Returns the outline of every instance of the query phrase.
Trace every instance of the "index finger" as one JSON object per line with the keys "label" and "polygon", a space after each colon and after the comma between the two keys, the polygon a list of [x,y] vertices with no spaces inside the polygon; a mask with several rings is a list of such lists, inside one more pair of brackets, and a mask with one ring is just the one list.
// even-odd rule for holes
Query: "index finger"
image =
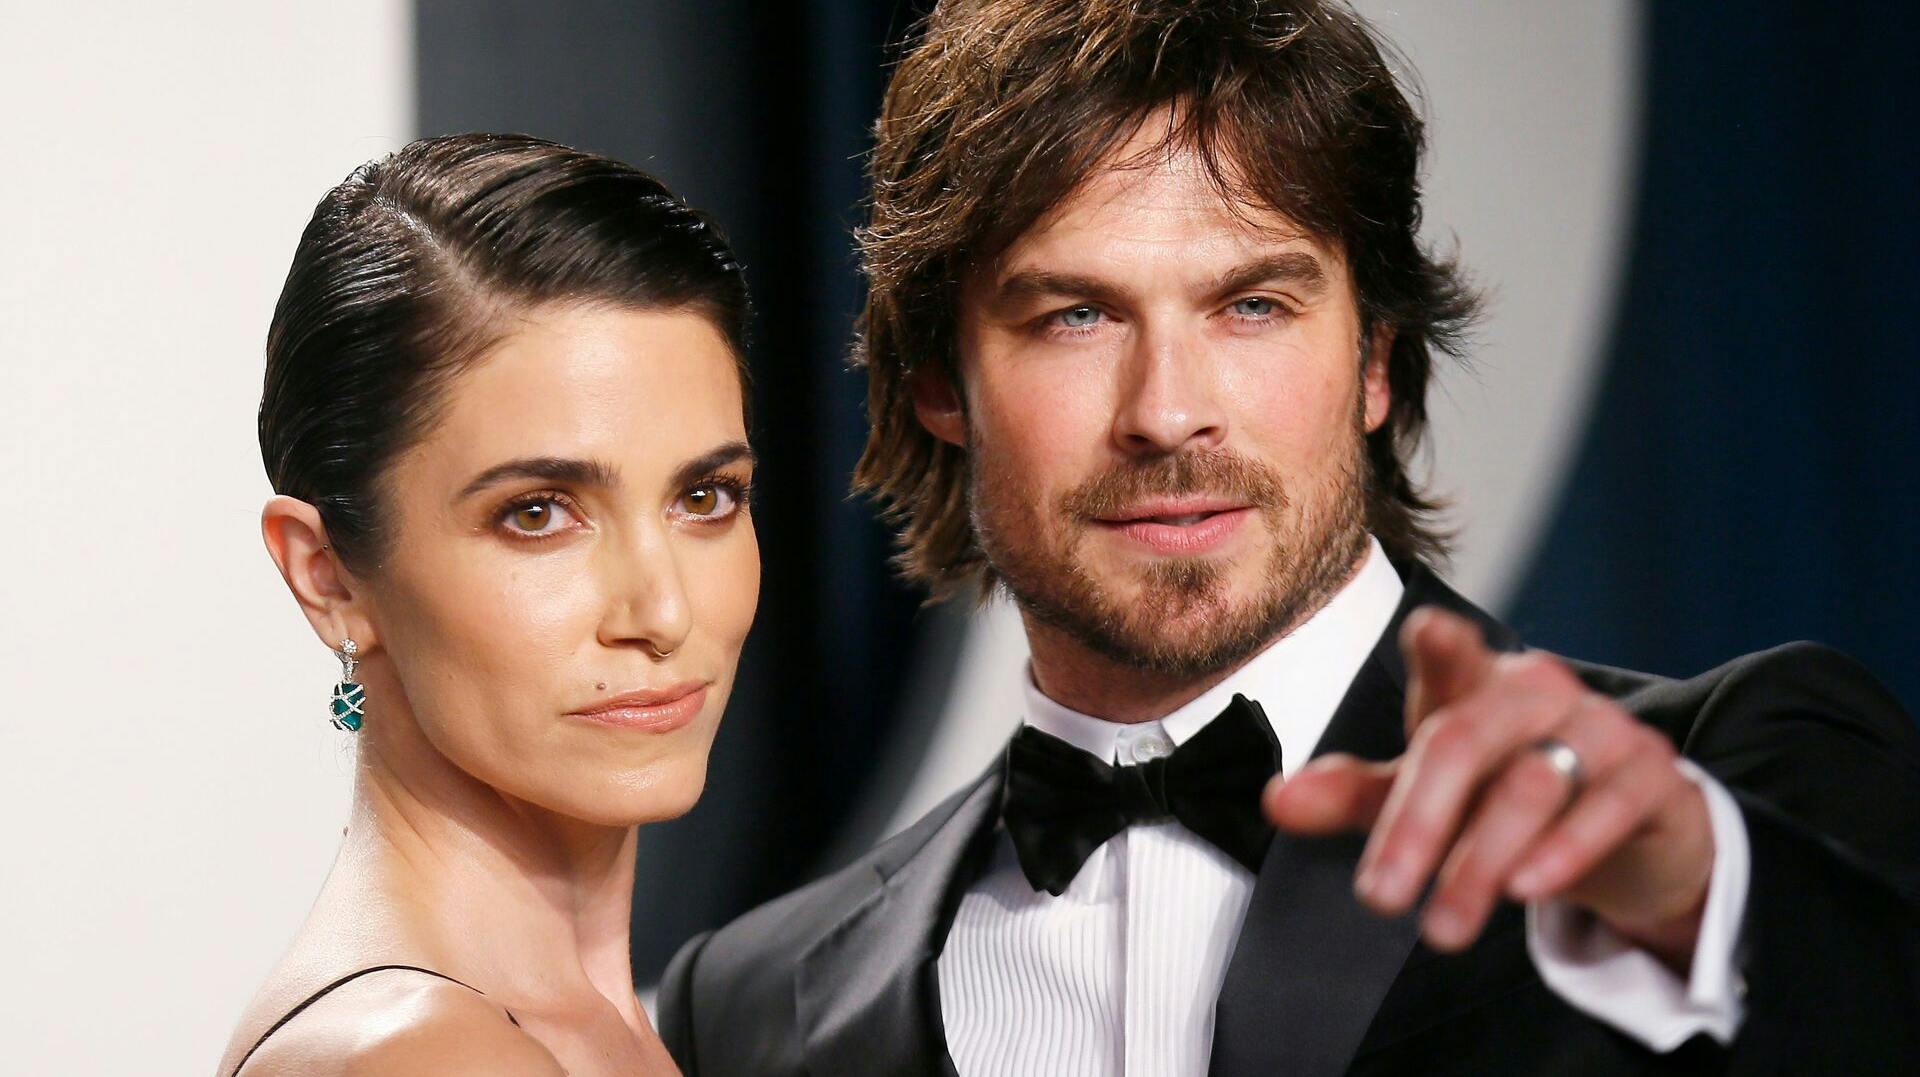
{"label": "index finger", "polygon": [[1400,644],[1409,674],[1405,733],[1410,742],[1415,729],[1433,712],[1468,695],[1488,678],[1496,660],[1477,625],[1463,617],[1437,607],[1420,607],[1407,616],[1400,633]]}

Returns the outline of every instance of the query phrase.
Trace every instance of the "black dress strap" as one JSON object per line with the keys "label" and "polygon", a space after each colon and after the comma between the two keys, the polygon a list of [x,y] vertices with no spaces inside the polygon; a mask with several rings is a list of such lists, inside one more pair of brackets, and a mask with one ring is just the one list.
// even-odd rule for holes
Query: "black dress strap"
{"label": "black dress strap", "polygon": [[[237,1077],[246,1064],[269,1037],[325,995],[360,977],[373,973],[390,970],[403,970],[417,972],[449,981],[483,996],[484,992],[452,977],[423,967],[401,964],[383,964],[362,969],[346,974],[314,992],[279,1019],[260,1036],[237,1065],[231,1077]],[[519,1028],[518,1022],[509,1011],[505,1011],[509,1021]]]}

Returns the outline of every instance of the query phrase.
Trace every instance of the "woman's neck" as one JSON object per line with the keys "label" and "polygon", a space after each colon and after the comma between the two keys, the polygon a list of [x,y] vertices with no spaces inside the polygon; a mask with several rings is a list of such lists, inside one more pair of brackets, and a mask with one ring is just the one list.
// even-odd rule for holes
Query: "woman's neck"
{"label": "woman's neck", "polygon": [[393,921],[380,927],[417,945],[439,970],[504,999],[591,1001],[582,993],[591,989],[629,1017],[638,1017],[630,964],[631,897],[634,879],[635,829],[573,820],[510,797],[462,772],[414,731],[369,739],[361,745],[353,811],[334,876],[351,890],[390,909]]}

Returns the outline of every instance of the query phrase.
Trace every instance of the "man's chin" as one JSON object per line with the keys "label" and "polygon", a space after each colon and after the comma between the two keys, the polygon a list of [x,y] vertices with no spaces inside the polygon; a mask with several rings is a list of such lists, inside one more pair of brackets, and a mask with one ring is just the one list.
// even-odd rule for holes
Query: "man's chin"
{"label": "man's chin", "polygon": [[1265,634],[1238,625],[1224,626],[1214,619],[1187,621],[1158,621],[1150,627],[1136,625],[1100,634],[1103,638],[1082,635],[1082,640],[1107,657],[1135,669],[1179,677],[1205,677],[1233,667],[1260,649],[1266,641]]}
{"label": "man's chin", "polygon": [[1260,648],[1269,630],[1259,603],[1225,585],[1196,591],[1179,586],[1146,585],[1106,592],[1099,611],[1081,609],[1065,627],[1093,649],[1130,666],[1186,676],[1207,675],[1234,664]]}
{"label": "man's chin", "polygon": [[1261,582],[1257,573],[1244,572],[1235,559],[1213,556],[1172,558],[1158,557],[1087,574],[1113,608],[1152,613],[1155,617],[1180,621],[1189,630],[1201,622],[1228,616],[1236,605],[1246,603]]}

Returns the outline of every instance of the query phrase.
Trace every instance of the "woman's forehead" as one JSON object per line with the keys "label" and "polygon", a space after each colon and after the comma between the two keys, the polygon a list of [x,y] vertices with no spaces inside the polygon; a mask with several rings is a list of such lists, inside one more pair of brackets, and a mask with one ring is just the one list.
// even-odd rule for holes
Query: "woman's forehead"
{"label": "woman's forehead", "polygon": [[517,320],[510,331],[445,386],[434,424],[418,446],[421,454],[438,458],[451,472],[486,465],[488,460],[546,456],[602,459],[617,464],[623,472],[669,470],[690,447],[744,436],[741,391],[734,353],[710,319],[689,311],[649,311],[601,306],[566,306],[538,309]]}

